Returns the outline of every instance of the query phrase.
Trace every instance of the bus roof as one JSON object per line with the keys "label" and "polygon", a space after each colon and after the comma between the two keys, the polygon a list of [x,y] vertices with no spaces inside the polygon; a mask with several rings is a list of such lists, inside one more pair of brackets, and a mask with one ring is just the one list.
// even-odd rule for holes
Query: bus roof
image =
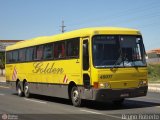
{"label": "bus roof", "polygon": [[32,39],[19,42],[16,43],[16,44],[8,46],[7,48],[6,46],[6,51],[28,47],[38,45],[52,42],[61,40],[73,38],[80,37],[87,37],[92,35],[105,34],[118,34],[135,35],[140,35],[140,32],[138,30],[134,29],[125,28],[111,27],[95,27],[93,28],[85,28],[81,29],[68,32],[56,35],[50,36],[45,36],[34,38]]}

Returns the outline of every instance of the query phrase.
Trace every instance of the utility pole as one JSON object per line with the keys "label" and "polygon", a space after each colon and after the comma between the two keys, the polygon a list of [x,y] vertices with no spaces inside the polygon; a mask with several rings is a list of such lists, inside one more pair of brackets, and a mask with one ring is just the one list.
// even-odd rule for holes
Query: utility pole
{"label": "utility pole", "polygon": [[67,26],[64,25],[64,21],[62,19],[62,25],[60,26],[61,28],[61,32],[64,33],[65,31],[65,29],[63,29]]}

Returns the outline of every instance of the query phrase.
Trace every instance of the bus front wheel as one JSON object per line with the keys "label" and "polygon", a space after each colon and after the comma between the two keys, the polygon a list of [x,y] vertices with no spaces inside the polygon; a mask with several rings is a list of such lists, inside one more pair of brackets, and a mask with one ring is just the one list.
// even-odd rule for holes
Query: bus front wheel
{"label": "bus front wheel", "polygon": [[29,98],[30,97],[29,86],[28,82],[25,82],[24,85],[24,93],[25,97]]}
{"label": "bus front wheel", "polygon": [[71,91],[71,96],[72,104],[76,107],[80,107],[81,105],[82,99],[81,101],[80,94],[77,87],[75,86],[74,86]]}

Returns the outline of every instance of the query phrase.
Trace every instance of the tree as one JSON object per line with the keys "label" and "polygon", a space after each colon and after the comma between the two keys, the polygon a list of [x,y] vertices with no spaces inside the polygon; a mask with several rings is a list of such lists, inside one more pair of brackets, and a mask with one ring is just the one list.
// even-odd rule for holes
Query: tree
{"label": "tree", "polygon": [[[5,52],[0,52],[0,70],[1,68],[2,72],[5,67]],[[1,71],[2,75],[3,75],[3,71],[2,73]]]}

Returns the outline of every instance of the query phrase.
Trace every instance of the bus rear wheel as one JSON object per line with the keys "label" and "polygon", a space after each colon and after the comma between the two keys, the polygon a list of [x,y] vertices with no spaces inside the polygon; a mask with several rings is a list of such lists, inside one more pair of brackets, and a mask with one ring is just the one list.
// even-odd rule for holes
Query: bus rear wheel
{"label": "bus rear wheel", "polygon": [[74,86],[71,91],[71,96],[72,104],[76,107],[80,107],[81,105],[82,100],[81,99],[80,94],[77,87],[75,86]]}
{"label": "bus rear wheel", "polygon": [[29,86],[28,82],[25,82],[24,85],[24,93],[25,97],[29,98],[30,97]]}

